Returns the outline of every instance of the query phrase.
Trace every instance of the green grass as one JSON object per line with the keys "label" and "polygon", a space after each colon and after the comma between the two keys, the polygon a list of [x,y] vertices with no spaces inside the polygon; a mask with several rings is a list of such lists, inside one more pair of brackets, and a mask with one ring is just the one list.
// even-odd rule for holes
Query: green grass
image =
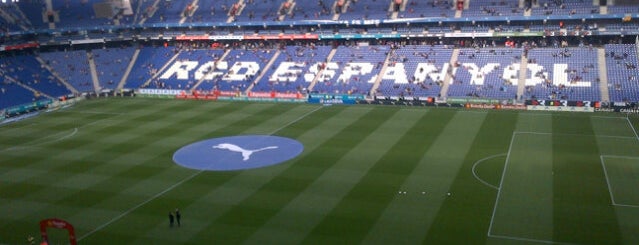
{"label": "green grass", "polygon": [[[379,106],[327,106],[304,104],[235,103],[130,98],[115,98],[81,102],[71,107],[0,127],[0,244],[25,244],[28,236],[39,237],[39,220],[56,217],[73,223],[80,244],[458,244],[528,244],[551,243],[593,244],[639,244],[639,190],[639,141],[634,130],[639,128],[639,118],[616,114],[543,113],[517,111],[491,111]],[[172,154],[184,145],[211,138],[246,134],[269,134],[296,139],[304,144],[304,153],[282,164],[252,170],[217,172],[186,169],[172,162]],[[169,229],[166,214],[178,206],[183,214],[183,227]],[[52,244],[65,244],[67,238],[64,232],[50,230]]]}

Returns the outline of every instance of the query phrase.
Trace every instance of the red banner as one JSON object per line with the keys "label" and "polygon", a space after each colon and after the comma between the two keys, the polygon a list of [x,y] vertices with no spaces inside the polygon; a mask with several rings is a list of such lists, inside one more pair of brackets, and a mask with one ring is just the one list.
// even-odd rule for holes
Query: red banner
{"label": "red banner", "polygon": [[283,40],[288,39],[292,40],[299,39],[319,39],[319,35],[317,34],[280,34],[278,35],[246,35],[242,38],[244,39],[253,40]]}
{"label": "red banner", "polygon": [[49,228],[66,229],[68,231],[69,239],[71,245],[76,245],[77,241],[75,235],[74,227],[68,222],[67,221],[55,218],[51,218],[53,219],[45,219],[40,221],[40,228],[42,240],[48,244],[48,241],[47,228]]}

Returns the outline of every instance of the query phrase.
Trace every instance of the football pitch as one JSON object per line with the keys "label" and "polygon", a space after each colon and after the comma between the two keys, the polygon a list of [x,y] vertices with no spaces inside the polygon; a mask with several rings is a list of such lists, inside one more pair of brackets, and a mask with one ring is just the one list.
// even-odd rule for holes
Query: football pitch
{"label": "football pitch", "polygon": [[[422,107],[356,106],[189,101],[142,98],[114,98],[84,101],[71,107],[0,126],[0,244],[27,244],[27,237],[32,236],[39,242],[39,220],[58,217],[73,224],[78,244],[536,244],[639,244],[639,117],[604,113],[546,113],[518,111],[489,111]],[[227,171],[215,171],[187,168],[173,162],[174,153],[183,147],[203,140],[245,135],[263,135],[285,137],[303,144],[302,154],[281,163],[259,168]],[[68,244],[67,232],[49,228],[50,244]],[[169,227],[168,212],[181,209],[181,227]],[[257,159],[264,151],[250,156]]]}

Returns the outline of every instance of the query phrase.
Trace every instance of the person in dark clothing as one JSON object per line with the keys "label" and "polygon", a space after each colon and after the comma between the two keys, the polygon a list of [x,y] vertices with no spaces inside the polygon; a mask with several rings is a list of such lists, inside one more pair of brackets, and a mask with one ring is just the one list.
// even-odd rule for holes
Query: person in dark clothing
{"label": "person in dark clothing", "polygon": [[173,227],[174,223],[174,216],[172,212],[169,212],[169,226],[172,227]]}
{"label": "person in dark clothing", "polygon": [[181,226],[181,215],[179,209],[176,208],[175,211],[175,216],[177,223],[178,227]]}

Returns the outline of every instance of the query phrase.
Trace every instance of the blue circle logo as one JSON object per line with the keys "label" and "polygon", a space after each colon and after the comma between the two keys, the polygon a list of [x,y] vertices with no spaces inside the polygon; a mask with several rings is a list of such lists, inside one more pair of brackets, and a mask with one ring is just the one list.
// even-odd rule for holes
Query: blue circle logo
{"label": "blue circle logo", "polygon": [[248,169],[257,168],[277,164],[291,159],[302,153],[304,146],[299,142],[289,138],[265,135],[244,135],[209,139],[193,143],[183,147],[174,153],[173,157],[173,161],[183,167],[200,170],[225,171]]}

